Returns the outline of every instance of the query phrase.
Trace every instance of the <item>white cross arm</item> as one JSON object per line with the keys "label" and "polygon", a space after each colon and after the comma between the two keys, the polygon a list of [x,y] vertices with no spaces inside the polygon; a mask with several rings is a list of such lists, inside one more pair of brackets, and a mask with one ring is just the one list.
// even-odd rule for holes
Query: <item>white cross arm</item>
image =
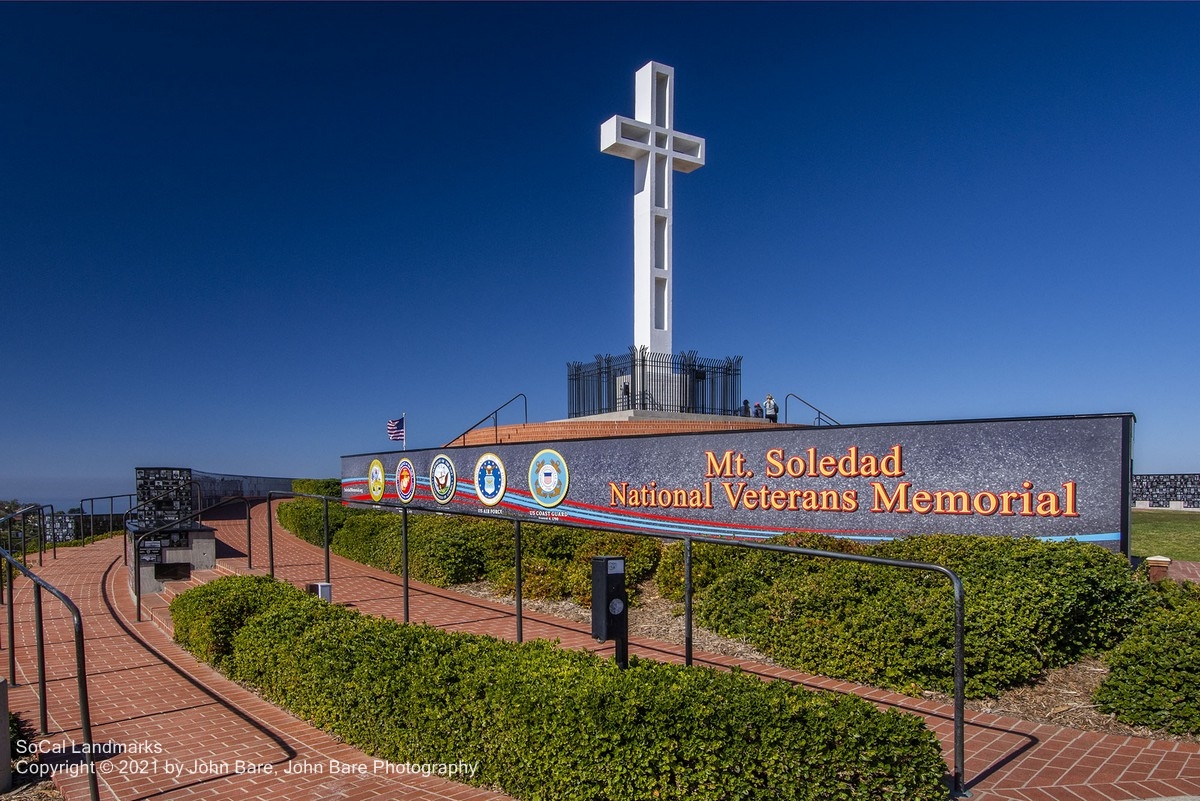
{"label": "white cross arm", "polygon": [[661,153],[668,156],[674,171],[689,173],[703,166],[705,162],[705,142],[703,138],[664,129],[645,122],[617,115],[601,124],[600,148],[602,152],[634,160],[649,153]]}

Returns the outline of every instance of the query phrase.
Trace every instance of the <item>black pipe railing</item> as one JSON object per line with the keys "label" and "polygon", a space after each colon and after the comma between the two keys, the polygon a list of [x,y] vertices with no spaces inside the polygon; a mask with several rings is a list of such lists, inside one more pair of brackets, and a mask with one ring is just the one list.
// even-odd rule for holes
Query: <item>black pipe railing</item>
{"label": "black pipe railing", "polygon": [[[39,518],[38,522],[39,540],[38,563],[39,567],[43,566],[43,554],[45,549],[46,531],[46,517],[45,510],[50,509],[50,519],[53,524],[56,514],[53,504],[44,504],[38,506],[37,510]],[[57,560],[57,537],[52,534],[50,538],[52,549],[53,559]]]}
{"label": "black pipe railing", "polygon": [[[13,547],[12,543],[14,528],[14,520],[19,511],[12,514],[7,515],[4,519],[7,525],[6,539],[4,549],[12,553]],[[0,601],[3,600],[4,589],[8,584],[5,573],[0,572]],[[24,521],[22,518],[22,543],[24,540]],[[21,561],[24,562],[24,556]]]}
{"label": "black pipe railing", "polygon": [[[21,517],[22,563],[26,562],[28,557],[27,542],[29,535],[28,518],[37,515],[34,525],[38,541],[38,567],[44,566],[43,554],[45,549],[47,532],[47,520],[46,509],[50,510],[49,518],[51,525],[56,527],[58,516],[53,505],[49,504],[31,504],[3,518],[8,524],[8,546],[7,550],[11,551],[12,525],[13,521],[17,516]],[[50,536],[53,558],[57,559],[57,536]]]}
{"label": "black pipe railing", "polygon": [[[684,544],[685,664],[691,666],[693,635],[691,555],[692,543],[699,543],[777,552],[808,557],[850,561],[880,566],[939,573],[950,581],[954,597],[953,637],[954,641],[953,667],[954,681],[953,759],[952,794],[958,798],[969,795],[965,788],[965,594],[961,579],[952,570],[936,564],[811,549],[730,538],[720,538],[664,533],[652,533],[629,529],[621,533],[671,540],[681,540]],[[402,512],[402,557],[404,604],[404,621],[409,622],[409,582],[407,540],[407,514],[411,511],[445,514],[445,510],[380,501],[367,504],[352,501],[349,505],[359,508],[395,508]],[[522,585],[522,545],[519,519],[499,518],[495,515],[456,510],[454,514],[491,519],[509,519],[514,525],[514,547],[516,626],[516,642],[523,642]],[[302,497],[319,498],[347,503],[340,498],[296,494]],[[326,518],[325,542],[327,565],[329,537]],[[588,528],[582,525],[555,522],[565,527]],[[268,550],[273,549],[273,540],[269,539]],[[268,504],[268,516],[273,516]],[[269,558],[273,565],[273,553]]]}
{"label": "black pipe railing", "polygon": [[828,425],[841,425],[841,424],[807,401],[792,393],[789,393],[785,398],[785,418],[784,422],[788,423],[788,402],[792,397],[804,404],[817,413],[813,425],[817,426]]}
{"label": "black pipe railing", "polygon": [[[78,607],[62,592],[38,576],[12,555],[8,549],[0,549],[0,557],[5,561],[5,571],[9,593],[7,623],[9,655],[9,680],[11,685],[17,685],[15,650],[14,569],[34,582],[34,605],[40,734],[48,735],[47,714],[47,694],[45,660],[45,640],[42,609],[42,592],[46,591],[62,602],[71,615],[74,633],[75,656],[83,755],[87,771],[91,801],[99,801],[98,781],[93,756],[93,738],[90,714],[82,617]],[[37,506],[28,506],[9,515],[0,522],[11,521],[13,517],[41,508]]]}
{"label": "black pipe railing", "polygon": [[403,597],[404,623],[410,622],[409,607],[409,567],[408,544],[408,511],[406,508],[401,510],[402,520],[402,565]]}
{"label": "black pipe railing", "polygon": [[521,526],[520,520],[514,520],[514,546],[515,554],[514,561],[515,583],[514,598],[517,612],[516,619],[516,639],[518,643],[523,642],[523,615],[522,586],[523,582],[522,575],[522,549]]}
{"label": "black pipe railing", "polygon": [[331,499],[341,503],[340,498],[305,493],[278,491],[267,491],[267,526],[268,572],[273,579],[275,575],[274,544],[273,529],[274,514],[272,510],[271,503],[274,498],[303,498],[323,500],[324,555],[325,583],[331,583],[330,533],[329,528],[328,504]]}
{"label": "black pipe railing", "polygon": [[28,520],[26,516],[22,514],[21,521],[21,560],[23,564],[27,564],[28,560],[28,549],[29,531]]}
{"label": "black pipe railing", "polygon": [[[142,622],[141,562],[140,557],[140,546],[147,538],[178,527],[182,524],[196,520],[207,512],[238,502],[244,503],[246,507],[247,569],[252,569],[251,523],[250,504],[249,499],[239,496],[233,498],[229,498],[153,529],[136,533],[133,539],[132,547],[134,562],[134,584],[136,615],[136,622]],[[136,524],[127,523],[127,530]]]}
{"label": "black pipe railing", "polygon": [[136,499],[136,493],[127,493],[118,495],[98,496],[81,499],[79,508],[82,515],[85,502],[89,504],[89,534],[94,540],[95,534],[95,501],[109,500],[109,525],[107,531],[112,531],[116,530],[113,519],[115,515],[115,500],[119,498],[127,499],[127,509],[133,506]]}
{"label": "black pipe railing", "polygon": [[498,413],[519,398],[523,399],[524,405],[524,423],[528,426],[528,405],[527,398],[522,392],[517,394],[478,421],[461,434],[453,438],[447,443],[447,447],[451,445],[456,441],[462,439],[464,445],[466,435],[489,419],[493,420],[493,426],[495,438],[495,442],[499,444],[498,423]]}
{"label": "black pipe railing", "polygon": [[[331,584],[331,540],[329,528],[328,505],[331,500],[342,504],[341,498],[304,493],[270,491],[267,500],[268,533],[267,538],[269,574],[274,579],[275,571],[273,526],[274,514],[270,501],[275,497],[305,498],[323,501],[323,530],[325,583]],[[377,502],[370,506],[399,509],[402,515],[401,536],[403,592],[403,618],[405,623],[410,622],[409,587],[408,529],[408,507],[390,502]],[[521,589],[522,553],[520,530],[520,521],[514,521],[514,567],[516,575],[516,642],[523,642],[523,622]]]}

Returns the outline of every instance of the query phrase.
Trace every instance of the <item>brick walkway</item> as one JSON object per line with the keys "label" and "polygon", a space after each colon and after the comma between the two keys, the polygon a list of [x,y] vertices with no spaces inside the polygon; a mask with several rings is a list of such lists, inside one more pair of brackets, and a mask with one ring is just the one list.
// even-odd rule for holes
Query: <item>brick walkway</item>
{"label": "brick walkway", "polygon": [[[73,599],[83,612],[93,737],[98,742],[117,742],[132,752],[100,762],[101,799],[263,799],[268,801],[326,799],[401,799],[476,801],[508,797],[433,776],[388,773],[369,757],[271,705],[192,658],[153,622],[136,622],[119,540],[109,540],[82,548],[62,549],[54,562],[47,555],[43,569],[34,570]],[[57,599],[44,597],[50,740],[80,740],[71,619]],[[18,685],[10,690],[11,707],[37,726],[37,705],[31,582],[18,578],[16,598]],[[89,799],[86,777],[71,778],[59,772],[55,782],[70,801]],[[331,766],[363,766],[363,773],[331,772]],[[322,772],[280,775],[289,770],[318,770]],[[150,753],[131,753],[147,743]]]}
{"label": "brick walkway", "polygon": [[[92,716],[96,741],[160,744],[157,764],[147,774],[130,773],[128,757],[117,757],[112,772],[102,774],[102,798],[124,801],[148,798],[376,799],[497,799],[507,797],[434,777],[388,774],[370,758],[268,704],[190,657],[151,618],[164,620],[165,602],[148,596],[142,623],[136,623],[118,541],[107,541],[79,549],[61,549],[57,562],[47,558],[41,573],[78,603],[84,614]],[[1200,798],[1200,745],[1085,732],[978,713],[968,713],[965,742],[968,788],[976,801],[1106,801],[1113,799]],[[515,609],[413,582],[410,595],[410,618],[451,629],[515,638]],[[849,692],[921,715],[940,738],[949,763],[952,746],[952,710],[948,706],[727,657],[697,652],[693,661],[791,680],[811,687]],[[69,619],[55,600],[46,598],[51,739],[79,738]],[[403,619],[403,590],[401,578],[334,556],[331,565],[334,600],[369,613]],[[11,690],[13,707],[36,722],[30,583],[19,579],[17,594],[19,685]],[[276,576],[298,583],[324,580],[323,552],[274,527]],[[611,653],[611,646],[597,650],[586,625],[528,612],[523,615],[523,637],[558,639],[564,645]],[[631,652],[663,660],[683,661],[680,646],[640,640],[631,644]],[[255,568],[267,566],[265,505],[254,510],[253,549]],[[245,522],[213,522],[228,552],[245,552]],[[70,801],[88,798],[85,778],[56,778]],[[330,762],[364,766],[365,775],[329,775]],[[234,773],[236,760],[272,767],[273,774]],[[189,773],[197,759],[218,764],[212,774]],[[223,566],[244,570],[244,556],[222,560]],[[184,764],[184,775],[168,774],[165,761]],[[318,765],[324,773],[279,774]]]}
{"label": "brick walkway", "polygon": [[1192,562],[1173,560],[1168,569],[1168,577],[1176,581],[1188,581],[1200,583],[1200,562]]}

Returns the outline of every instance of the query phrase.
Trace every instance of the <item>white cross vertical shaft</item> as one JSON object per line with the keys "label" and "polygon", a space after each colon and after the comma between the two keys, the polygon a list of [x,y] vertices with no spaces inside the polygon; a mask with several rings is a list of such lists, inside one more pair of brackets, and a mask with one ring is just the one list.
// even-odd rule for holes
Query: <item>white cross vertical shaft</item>
{"label": "white cross vertical shaft", "polygon": [[705,139],[677,132],[674,128],[674,68],[651,61],[637,71],[635,78],[635,115],[633,119],[621,116],[612,117],[601,125],[601,151],[630,159],[635,163],[633,220],[634,236],[634,346],[658,353],[672,354],[673,300],[673,258],[672,251],[673,199],[673,172],[692,172],[705,164]]}

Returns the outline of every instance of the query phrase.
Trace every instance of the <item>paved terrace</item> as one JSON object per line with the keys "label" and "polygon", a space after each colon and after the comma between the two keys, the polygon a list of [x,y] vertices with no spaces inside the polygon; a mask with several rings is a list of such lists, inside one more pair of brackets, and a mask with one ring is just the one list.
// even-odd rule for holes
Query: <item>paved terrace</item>
{"label": "paved terrace", "polygon": [[[75,600],[83,614],[95,741],[116,742],[132,749],[147,742],[156,752],[124,755],[100,762],[101,798],[125,801],[153,798],[182,799],[502,799],[508,797],[437,777],[399,773],[267,703],[196,660],[170,640],[163,598],[147,597],[145,621],[137,624],[118,539],[59,551],[57,561],[47,555],[40,574]],[[1080,731],[968,711],[966,731],[966,774],[975,801],[1092,801],[1200,797],[1200,745]],[[54,598],[44,597],[49,687],[49,738],[56,743],[80,739],[70,618]],[[410,595],[410,618],[450,629],[515,637],[515,609],[413,582]],[[920,714],[940,738],[949,765],[952,752],[952,709],[948,706],[724,656],[696,652],[693,661],[797,682],[809,687],[856,693],[877,703]],[[334,556],[331,561],[334,600],[372,614],[403,618],[402,584],[399,577]],[[36,724],[37,711],[31,582],[19,578],[16,592],[18,685],[10,690],[11,706]],[[299,584],[324,579],[323,551],[275,527],[276,575]],[[597,649],[586,625],[526,611],[523,624],[524,637],[559,639],[563,645],[611,653],[611,647]],[[218,528],[224,551],[222,570],[245,570],[245,521],[207,521]],[[682,661],[680,646],[638,639],[630,644],[631,653],[669,661]],[[253,552],[256,569],[267,565],[265,504],[253,509]],[[88,799],[87,779],[59,773],[55,781],[69,801]],[[272,773],[236,772],[236,762],[271,766]],[[363,773],[329,773],[331,764],[361,766]],[[143,773],[131,769],[130,759],[142,760]],[[319,764],[323,772],[294,773]],[[197,759],[208,771],[195,772]]]}

